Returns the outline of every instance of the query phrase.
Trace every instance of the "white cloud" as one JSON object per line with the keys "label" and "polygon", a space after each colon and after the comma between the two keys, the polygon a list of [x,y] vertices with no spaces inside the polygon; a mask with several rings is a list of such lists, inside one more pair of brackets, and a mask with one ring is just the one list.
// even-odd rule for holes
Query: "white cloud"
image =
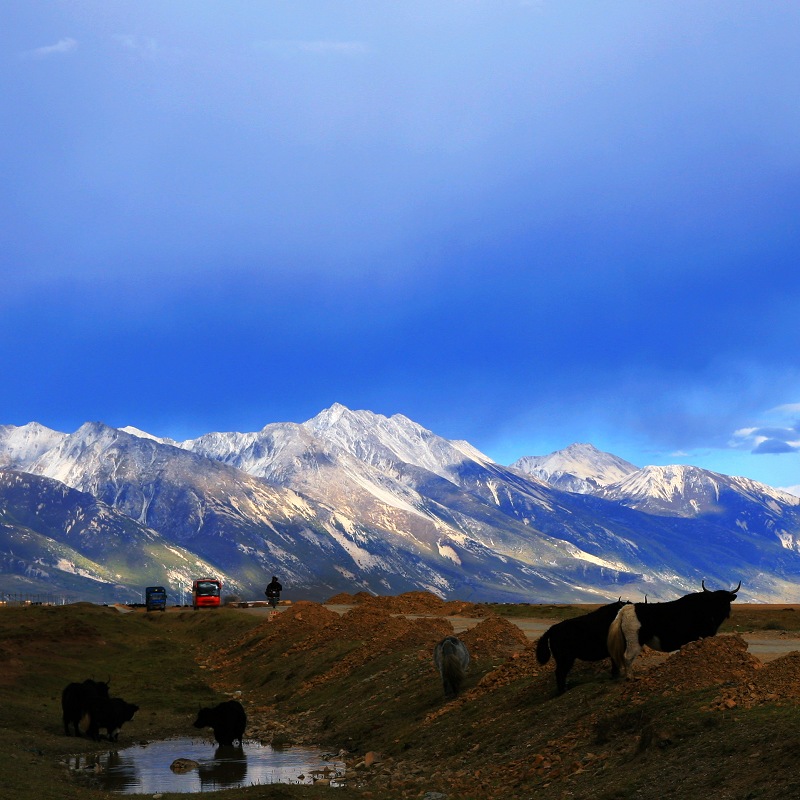
{"label": "white cloud", "polygon": [[733,432],[730,446],[734,448],[748,448],[753,454],[767,454],[796,453],[800,452],[800,422],[796,421],[800,413],[800,403],[790,403],[775,407],[767,411],[761,424],[754,426],[740,428]]}
{"label": "white cloud", "polygon": [[778,406],[776,408],[772,409],[770,413],[776,412],[777,413],[787,415],[796,415],[800,414],[800,403],[791,403]]}
{"label": "white cloud", "polygon": [[23,53],[24,57],[41,59],[42,58],[47,58],[51,56],[68,54],[75,51],[78,46],[78,41],[70,37],[66,37],[59,40],[56,44],[40,47]]}
{"label": "white cloud", "polygon": [[768,454],[791,453],[800,452],[800,434],[796,429],[788,428],[765,427],[763,428],[743,428],[734,432],[731,446],[735,448],[745,447],[758,454]]}

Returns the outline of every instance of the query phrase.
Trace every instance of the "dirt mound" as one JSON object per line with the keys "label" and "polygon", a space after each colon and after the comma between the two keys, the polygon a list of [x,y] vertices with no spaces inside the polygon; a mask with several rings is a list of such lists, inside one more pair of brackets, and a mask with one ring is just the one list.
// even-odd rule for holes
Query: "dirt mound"
{"label": "dirt mound", "polygon": [[477,696],[515,682],[523,678],[533,678],[547,672],[551,671],[551,667],[543,667],[538,664],[535,653],[535,645],[527,642],[521,650],[512,653],[509,659],[483,676],[473,691],[472,696]]}
{"label": "dirt mound", "polygon": [[425,723],[429,724],[444,714],[492,691],[523,678],[529,678],[545,671],[537,662],[534,647],[518,627],[504,618],[498,617],[489,617],[470,630],[464,632],[460,637],[469,650],[472,659],[488,659],[500,664],[483,675],[476,685],[463,693],[455,700],[425,717]]}
{"label": "dirt mound", "polygon": [[504,618],[494,615],[483,620],[471,629],[464,632],[460,637],[467,647],[473,657],[499,657],[506,658],[512,654],[521,652],[526,648],[528,641],[525,635],[518,626]]}
{"label": "dirt mound", "polygon": [[496,614],[495,610],[488,606],[474,603],[459,601],[448,601],[443,604],[442,610],[445,615],[450,616],[459,616],[477,618],[485,617]]}
{"label": "dirt mound", "polygon": [[321,646],[334,641],[346,641],[359,642],[362,647],[373,652],[385,649],[390,642],[397,646],[401,643],[413,644],[427,642],[443,630],[442,636],[452,633],[452,626],[446,623],[446,627],[436,628],[436,633],[431,633],[430,619],[425,621],[429,623],[425,627],[416,624],[419,620],[409,620],[403,617],[395,616],[384,610],[366,605],[357,606],[341,616],[333,614],[334,618],[327,624],[310,631],[291,648],[292,652]]}
{"label": "dirt mound", "polygon": [[740,705],[747,708],[768,703],[774,703],[779,705],[800,703],[800,684],[796,678],[800,673],[800,652],[794,651],[767,663],[748,681],[727,689],[712,703],[711,708],[729,709]]}
{"label": "dirt mound", "polygon": [[[339,593],[328,600],[327,604],[342,604],[363,605],[384,610],[396,614],[435,614],[444,615],[445,601],[433,593],[421,591],[413,591],[395,596],[372,595],[366,592],[360,592],[354,595]],[[453,606],[459,608],[473,604],[456,602]]]}
{"label": "dirt mound", "polygon": [[338,660],[330,670],[307,681],[299,694],[306,694],[321,684],[339,681],[342,677],[387,654],[404,650],[410,647],[425,648],[419,657],[427,659],[437,641],[453,632],[452,624],[442,619],[421,619],[411,620],[393,615],[384,610],[365,606],[358,606],[345,614],[331,624],[319,630],[294,646],[289,652],[321,647],[332,641],[349,641],[358,643],[349,653]]}
{"label": "dirt mound", "polygon": [[279,635],[283,634],[288,627],[296,631],[308,631],[321,629],[337,621],[339,615],[320,604],[307,601],[299,601],[291,606],[287,607],[286,611],[271,613],[268,619],[259,629]]}
{"label": "dirt mound", "polygon": [[370,605],[375,605],[391,613],[402,614],[443,614],[444,601],[438,596],[428,592],[418,591],[413,591],[396,596],[384,596],[374,597],[367,601]]}
{"label": "dirt mound", "polygon": [[222,646],[206,656],[205,663],[211,667],[229,666],[268,650],[280,641],[286,651],[296,647],[320,631],[336,623],[339,619],[339,615],[319,604],[307,601],[298,601],[280,612],[271,612],[266,620],[253,629]]}
{"label": "dirt mound", "polygon": [[378,608],[357,607],[342,616],[336,626],[330,632],[335,632],[343,638],[360,639],[372,650],[384,649],[390,645],[395,648],[402,646],[424,645],[432,647],[437,641],[453,632],[452,625],[445,620],[427,619],[407,619]]}
{"label": "dirt mound", "polygon": [[338,604],[351,605],[355,605],[372,601],[379,597],[367,592],[361,591],[354,594],[343,592],[337,594],[325,601],[326,605]]}
{"label": "dirt mound", "polygon": [[747,651],[747,643],[737,634],[705,638],[688,644],[645,672],[635,670],[639,659],[633,664],[637,679],[626,684],[623,693],[630,698],[658,693],[665,696],[682,692],[714,687],[724,683],[737,684],[751,682],[762,667],[761,662]]}
{"label": "dirt mound", "polygon": [[487,606],[470,602],[457,600],[445,601],[432,593],[419,591],[415,591],[395,596],[377,596],[364,592],[360,592],[354,595],[344,592],[334,595],[325,602],[326,605],[365,605],[383,609],[392,613],[429,614],[447,616],[483,617],[497,613]]}
{"label": "dirt mound", "polygon": [[350,605],[358,603],[354,595],[345,592],[341,592],[331,597],[325,601],[324,605]]}

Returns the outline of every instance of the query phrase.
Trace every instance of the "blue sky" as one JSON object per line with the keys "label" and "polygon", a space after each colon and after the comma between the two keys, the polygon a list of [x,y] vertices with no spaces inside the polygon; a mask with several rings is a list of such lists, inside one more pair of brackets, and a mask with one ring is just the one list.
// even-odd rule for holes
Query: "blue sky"
{"label": "blue sky", "polygon": [[91,419],[182,439],[213,430],[256,430],[273,421],[304,421],[335,402],[388,415],[400,412],[447,438],[466,439],[502,464],[585,440],[638,464],[688,463],[781,486],[800,485],[800,5],[786,2],[516,2],[471,0],[382,2],[7,0],[1,6],[0,129],[0,425],[36,421],[67,433]]}

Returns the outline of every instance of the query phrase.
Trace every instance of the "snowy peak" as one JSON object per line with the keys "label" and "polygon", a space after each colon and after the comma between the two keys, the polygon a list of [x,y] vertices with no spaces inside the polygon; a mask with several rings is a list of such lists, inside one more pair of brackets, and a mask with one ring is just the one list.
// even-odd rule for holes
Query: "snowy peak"
{"label": "snowy peak", "polygon": [[648,466],[605,488],[600,495],[604,498],[620,502],[630,507],[654,513],[681,516],[693,516],[706,513],[714,513],[729,501],[721,502],[724,494],[738,497],[740,503],[768,504],[776,512],[782,507],[790,508],[800,506],[800,499],[776,489],[746,478],[728,476],[692,466],[682,465]]}
{"label": "snowy peak", "polygon": [[474,461],[482,464],[493,463],[491,459],[464,442],[452,442],[436,435],[401,414],[397,414],[387,417],[367,411],[352,411],[337,403],[302,425],[325,442],[371,465],[379,468],[394,462],[400,462],[413,465],[444,477],[451,477],[465,461]]}
{"label": "snowy peak", "polygon": [[686,513],[698,513],[711,510],[718,504],[724,476],[694,467],[682,465],[648,466],[627,476],[615,484],[606,488],[603,494],[604,498],[618,500],[633,507],[679,511]]}
{"label": "snowy peak", "polygon": [[59,444],[68,435],[50,429],[36,422],[32,422],[22,426],[0,425],[0,467],[5,466],[24,470],[41,455]]}
{"label": "snowy peak", "polygon": [[314,436],[297,423],[271,423],[258,432],[246,433],[209,433],[195,439],[179,443],[177,446],[244,471],[251,475],[282,483],[292,474],[315,459],[315,453],[319,448]]}
{"label": "snowy peak", "polygon": [[[353,411],[337,403],[304,423],[272,423],[253,433],[212,433],[178,444],[133,427],[118,429],[96,422],[87,423],[73,434],[60,434],[37,425],[0,427],[0,460],[15,462],[5,490],[18,518],[11,520],[15,542],[22,542],[29,528],[55,541],[60,561],[36,552],[19,569],[47,563],[69,586],[75,575],[57,565],[92,557],[94,543],[141,541],[140,556],[158,578],[181,584],[192,571],[210,566],[254,592],[265,574],[283,574],[298,593],[317,599],[354,587],[381,594],[421,589],[455,597],[589,602],[642,590],[663,598],[696,588],[702,576],[727,583],[732,573],[744,577],[751,597],[775,597],[800,575],[800,499],[754,482],[687,466],[638,468],[589,444],[576,444],[545,457],[522,459],[511,469],[496,464],[466,442],[444,439],[402,415],[384,416],[368,411]],[[86,545],[73,555],[55,532],[78,529],[56,500],[63,483],[88,494],[114,511],[114,526],[98,528],[102,515],[86,518]],[[117,552],[94,574],[110,579]],[[19,563],[18,546],[8,545],[6,556]],[[55,489],[27,474],[58,479]],[[134,586],[146,576],[113,578]]]}
{"label": "snowy peak", "polygon": [[102,461],[109,448],[121,437],[134,438],[100,422],[86,422],[76,431],[60,440],[56,446],[43,453],[30,464],[30,472],[51,478],[77,489],[87,490],[82,484],[85,474]]}
{"label": "snowy peak", "polygon": [[595,493],[599,489],[622,480],[628,475],[637,471],[636,466],[612,454],[601,451],[592,445],[585,443],[576,443],[546,456],[526,456],[513,463],[511,467],[562,490],[587,494]]}
{"label": "snowy peak", "polygon": [[121,432],[143,439],[151,440],[161,444],[165,444],[173,446],[178,445],[175,440],[165,437],[159,437],[142,430],[133,426],[126,426],[118,429]]}

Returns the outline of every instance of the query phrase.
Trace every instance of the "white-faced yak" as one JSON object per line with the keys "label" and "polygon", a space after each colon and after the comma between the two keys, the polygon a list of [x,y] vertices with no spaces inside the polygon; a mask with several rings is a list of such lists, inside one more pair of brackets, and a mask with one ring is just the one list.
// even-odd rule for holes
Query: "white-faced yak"
{"label": "white-faced yak", "polygon": [[658,603],[636,603],[622,608],[612,623],[608,633],[608,649],[615,664],[627,678],[632,677],[632,663],[645,645],[659,651],[668,652],[677,650],[687,643],[715,635],[723,622],[730,616],[731,604],[736,598],[741,585],[741,580],[735,590],[708,590],[702,581],[702,591],[684,596],[673,601]]}
{"label": "white-faced yak", "polygon": [[70,735],[70,725],[74,728],[74,736],[80,736],[81,732],[79,726],[83,718],[89,711],[92,702],[99,700],[107,700],[109,696],[109,682],[101,682],[87,679],[81,683],[76,682],[68,684],[62,691],[62,710],[65,735]]}
{"label": "white-faced yak", "polygon": [[458,695],[469,665],[470,657],[467,647],[461,640],[454,636],[448,636],[435,645],[433,657],[435,665],[441,676],[445,697],[452,698]]}
{"label": "white-faced yak", "polygon": [[[536,651],[537,661],[542,665],[546,664],[552,655],[556,665],[555,674],[558,695],[566,691],[566,678],[576,659],[587,661],[598,661],[609,657],[608,644],[609,628],[621,608],[630,604],[620,599],[583,615],[558,622],[549,628],[538,640]],[[618,669],[612,661],[612,676],[616,677]]]}
{"label": "white-faced yak", "polygon": [[232,700],[223,702],[212,708],[201,708],[194,724],[194,728],[212,727],[215,741],[222,746],[233,746],[233,742],[237,740],[241,746],[246,726],[247,719],[243,706],[237,701]]}

